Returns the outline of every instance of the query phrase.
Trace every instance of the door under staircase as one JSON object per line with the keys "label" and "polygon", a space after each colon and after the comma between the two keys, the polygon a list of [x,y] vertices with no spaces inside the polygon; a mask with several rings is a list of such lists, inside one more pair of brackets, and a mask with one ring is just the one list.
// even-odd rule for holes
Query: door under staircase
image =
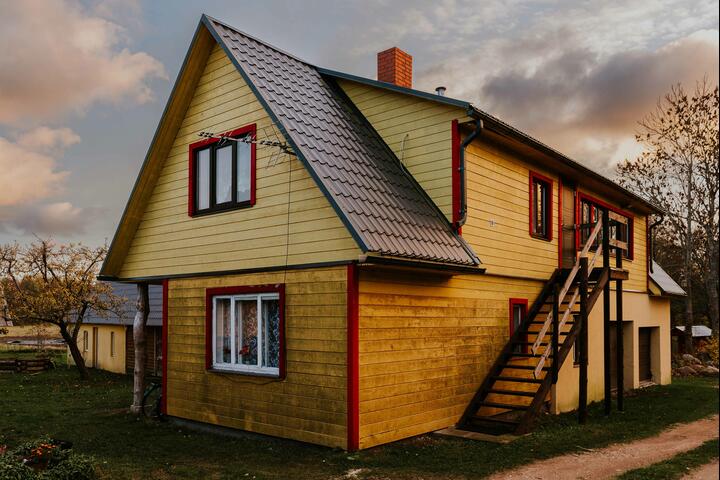
{"label": "door under staircase", "polygon": [[[626,278],[626,274],[620,270],[614,270],[609,267],[610,245],[621,249],[625,244],[615,240],[599,241],[600,236],[609,237],[609,228],[603,229],[603,219],[608,224],[622,221],[621,217],[606,215],[594,224],[581,226],[592,229],[572,268],[556,269],[545,285],[527,313],[525,320],[513,333],[470,402],[457,425],[459,429],[495,434],[508,433],[522,434],[531,430],[544,405],[552,386],[557,382],[559,370],[577,342],[587,342],[587,317],[613,277],[619,279]],[[603,267],[595,267],[598,257],[604,252]],[[585,356],[584,361],[587,366],[587,347],[581,348]]]}

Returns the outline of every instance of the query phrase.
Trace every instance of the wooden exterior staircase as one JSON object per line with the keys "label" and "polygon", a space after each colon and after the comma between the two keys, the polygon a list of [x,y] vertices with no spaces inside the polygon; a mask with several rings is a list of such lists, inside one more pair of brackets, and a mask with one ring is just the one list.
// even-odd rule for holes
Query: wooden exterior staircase
{"label": "wooden exterior staircase", "polygon": [[[593,267],[602,250],[599,246],[594,253],[589,251],[602,228],[602,219],[596,223],[574,266],[568,269],[556,269],[528,311],[525,319],[512,335],[494,363],[457,424],[458,429],[495,434],[509,433],[520,434],[528,432],[533,426],[553,385],[557,382],[557,373],[570,353],[578,338],[582,339],[582,319],[587,317],[610,280],[611,271],[607,264],[601,268]],[[589,252],[593,257],[588,259]]]}

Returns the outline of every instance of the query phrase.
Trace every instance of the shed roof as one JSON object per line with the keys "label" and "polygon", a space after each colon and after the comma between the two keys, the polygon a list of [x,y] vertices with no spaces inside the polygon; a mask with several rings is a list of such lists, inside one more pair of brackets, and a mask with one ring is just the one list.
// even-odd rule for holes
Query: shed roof
{"label": "shed roof", "polygon": [[687,294],[682,287],[666,272],[662,269],[658,263],[652,260],[652,268],[649,274],[650,279],[659,287],[663,295],[678,296],[684,296]]}
{"label": "shed roof", "polygon": [[[712,330],[708,327],[704,325],[692,325],[692,337],[712,337]],[[675,328],[681,332],[685,332],[685,326],[676,326]]]}
{"label": "shed roof", "polygon": [[415,180],[333,79],[324,76],[313,66],[208,16],[203,16],[202,20],[258,97],[299,158],[304,164],[364,252],[376,253],[387,256],[463,265],[478,265],[480,261],[469,246],[453,229],[444,215]]}
{"label": "shed roof", "polygon": [[[101,316],[93,310],[88,311],[84,320],[85,324],[129,325],[133,324],[136,311],[135,305],[137,300],[137,288],[135,284],[131,284],[115,282],[108,282],[111,286],[114,294],[126,299],[122,305],[122,311],[117,315],[111,315],[106,318]],[[162,285],[149,285],[149,300],[150,310],[147,323],[148,326],[162,326]]]}

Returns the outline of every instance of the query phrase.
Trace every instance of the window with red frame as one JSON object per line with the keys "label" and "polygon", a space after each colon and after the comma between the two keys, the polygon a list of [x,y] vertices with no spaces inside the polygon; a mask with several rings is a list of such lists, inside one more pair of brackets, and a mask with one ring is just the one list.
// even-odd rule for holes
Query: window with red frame
{"label": "window with red frame", "polygon": [[[509,300],[510,320],[509,331],[510,329],[510,336],[512,336],[516,330],[520,328],[526,316],[528,303],[526,299],[519,299],[513,298]],[[526,346],[518,345],[513,348],[513,353],[522,353],[526,351]],[[526,337],[523,341],[527,341]]]}
{"label": "window with red frame", "polygon": [[253,125],[224,134],[232,139],[208,139],[190,145],[190,205],[189,211],[190,215],[209,213],[251,206],[254,202],[255,174],[255,144],[241,141],[254,138],[255,126]]}
{"label": "window with red frame", "polygon": [[541,175],[531,172],[530,175],[530,233],[532,237],[548,240],[552,240],[552,180]]}
{"label": "window with red frame", "polygon": [[[580,234],[581,232],[579,249],[583,246],[591,234],[594,224],[601,218],[603,210],[608,207],[602,206],[588,198],[581,198],[580,203],[580,221],[581,225]],[[632,243],[633,219],[623,214],[627,220],[627,224],[610,223],[610,238],[620,240],[627,243],[628,247],[622,251],[625,258],[632,259]],[[597,236],[591,248],[596,250],[602,241],[602,231],[600,231]],[[616,213],[623,215],[618,210],[612,210]]]}
{"label": "window with red frame", "polygon": [[283,359],[284,337],[283,332],[284,314],[282,289],[270,289],[263,291],[255,287],[239,287],[235,289],[217,289],[208,291],[208,313],[209,329],[208,368],[214,370],[278,377],[284,376]]}

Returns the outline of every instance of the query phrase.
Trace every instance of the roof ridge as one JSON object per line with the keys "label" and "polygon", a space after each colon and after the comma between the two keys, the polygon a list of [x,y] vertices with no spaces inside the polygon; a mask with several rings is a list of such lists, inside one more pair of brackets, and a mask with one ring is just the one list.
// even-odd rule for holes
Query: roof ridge
{"label": "roof ridge", "polygon": [[201,18],[217,23],[238,34],[246,37],[264,45],[277,52],[292,58],[298,61],[314,68],[318,68],[313,64],[292,54],[254,36],[236,28],[207,14],[203,13]]}

